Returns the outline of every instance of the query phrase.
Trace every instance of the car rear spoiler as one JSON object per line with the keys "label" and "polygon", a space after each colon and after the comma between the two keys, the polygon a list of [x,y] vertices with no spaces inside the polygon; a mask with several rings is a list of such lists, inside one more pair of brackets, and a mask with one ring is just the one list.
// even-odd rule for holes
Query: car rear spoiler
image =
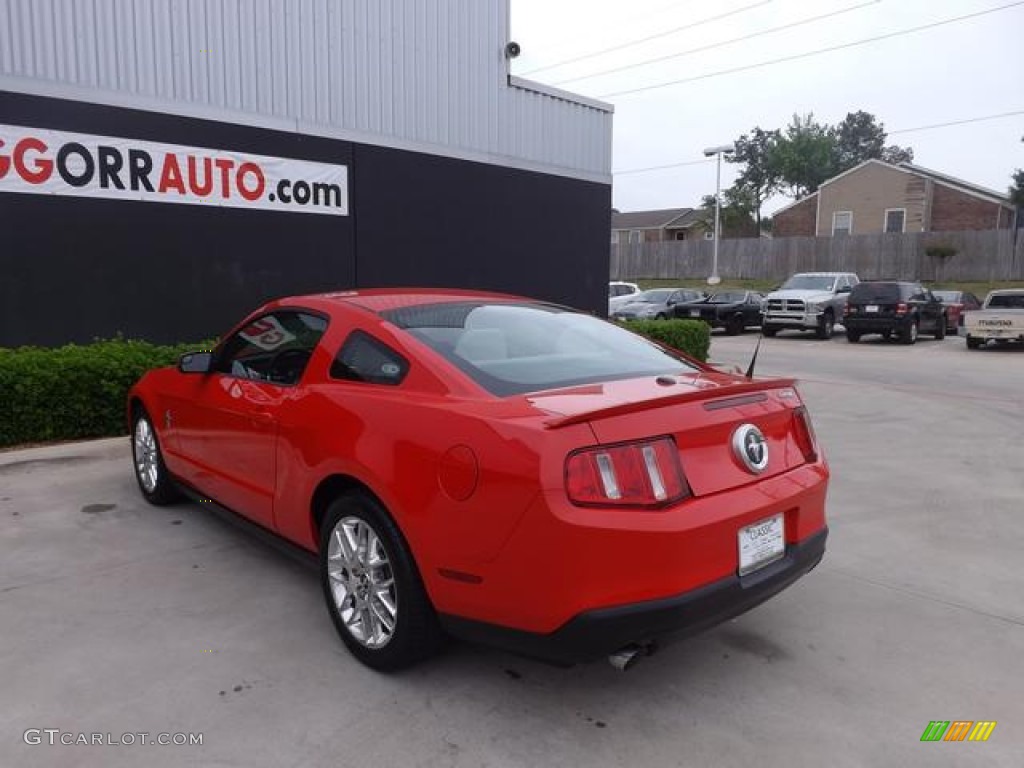
{"label": "car rear spoiler", "polygon": [[615,417],[621,415],[697,401],[707,401],[707,406],[712,408],[729,407],[731,401],[735,401],[735,406],[754,402],[747,396],[776,389],[793,388],[796,383],[796,379],[772,379],[761,381],[741,381],[729,386],[717,387],[713,390],[690,389],[677,394],[624,403],[565,416],[556,417],[544,422],[546,429],[555,429],[600,419]]}

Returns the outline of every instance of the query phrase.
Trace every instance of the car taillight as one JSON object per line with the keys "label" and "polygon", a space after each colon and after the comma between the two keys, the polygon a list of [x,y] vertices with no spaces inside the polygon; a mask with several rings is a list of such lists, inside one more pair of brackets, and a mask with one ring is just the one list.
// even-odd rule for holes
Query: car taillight
{"label": "car taillight", "polygon": [[907,304],[902,302],[897,304],[896,309],[896,314],[899,315],[906,314],[909,308]]}
{"label": "car taillight", "polygon": [[843,313],[844,316],[848,316],[851,312],[851,308],[848,304],[844,306]]}
{"label": "car taillight", "polygon": [[678,451],[673,439],[665,437],[660,439],[603,447],[590,448],[574,452],[567,458],[565,472],[567,495],[573,503],[585,505],[644,507],[658,507],[677,501],[691,493],[679,462]]}
{"label": "car taillight", "polygon": [[818,456],[816,437],[809,414],[804,406],[799,406],[793,410],[794,426],[794,431],[797,444],[807,462],[813,462],[817,460]]}

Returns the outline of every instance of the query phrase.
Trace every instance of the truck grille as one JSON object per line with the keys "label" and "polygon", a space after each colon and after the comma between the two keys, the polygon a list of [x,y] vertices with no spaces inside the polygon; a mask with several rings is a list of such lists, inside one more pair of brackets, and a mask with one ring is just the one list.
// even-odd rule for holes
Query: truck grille
{"label": "truck grille", "polygon": [[795,299],[769,299],[767,305],[768,312],[796,312],[803,313],[805,309],[805,304],[803,300]]}

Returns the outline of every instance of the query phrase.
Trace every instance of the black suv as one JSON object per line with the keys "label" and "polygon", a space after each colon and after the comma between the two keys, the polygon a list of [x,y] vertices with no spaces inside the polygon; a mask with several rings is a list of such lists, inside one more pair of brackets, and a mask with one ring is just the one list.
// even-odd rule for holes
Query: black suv
{"label": "black suv", "polygon": [[931,334],[937,339],[944,339],[946,331],[946,307],[927,288],[916,282],[876,281],[860,283],[853,288],[846,306],[843,321],[848,341],[855,343],[865,334],[877,333],[888,339],[895,335],[903,344],[915,344],[919,333]]}

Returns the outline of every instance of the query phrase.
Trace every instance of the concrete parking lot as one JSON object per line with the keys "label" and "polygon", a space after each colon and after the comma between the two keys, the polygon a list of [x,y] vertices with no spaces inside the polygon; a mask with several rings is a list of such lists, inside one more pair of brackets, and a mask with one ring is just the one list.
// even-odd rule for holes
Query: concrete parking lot
{"label": "concrete parking lot", "polygon": [[[912,348],[865,339],[859,346],[784,333],[762,345],[757,374],[797,376],[832,466],[829,550],[821,566],[789,590],[737,620],[661,652],[622,675],[603,663],[563,671],[483,648],[457,645],[439,659],[402,674],[383,676],[361,666],[346,653],[326,615],[314,573],[195,503],[159,509],[144,504],[134,484],[126,438],[0,454],[0,766],[753,766],[1019,766],[1024,749],[1024,463],[1020,440],[1024,418],[1024,350],[965,351],[963,339],[922,340]],[[202,745],[57,745],[24,743],[27,729],[56,729],[65,734],[202,733]],[[930,720],[995,720],[998,724],[987,743],[920,743]],[[746,367],[756,337],[714,334],[713,359]]]}

